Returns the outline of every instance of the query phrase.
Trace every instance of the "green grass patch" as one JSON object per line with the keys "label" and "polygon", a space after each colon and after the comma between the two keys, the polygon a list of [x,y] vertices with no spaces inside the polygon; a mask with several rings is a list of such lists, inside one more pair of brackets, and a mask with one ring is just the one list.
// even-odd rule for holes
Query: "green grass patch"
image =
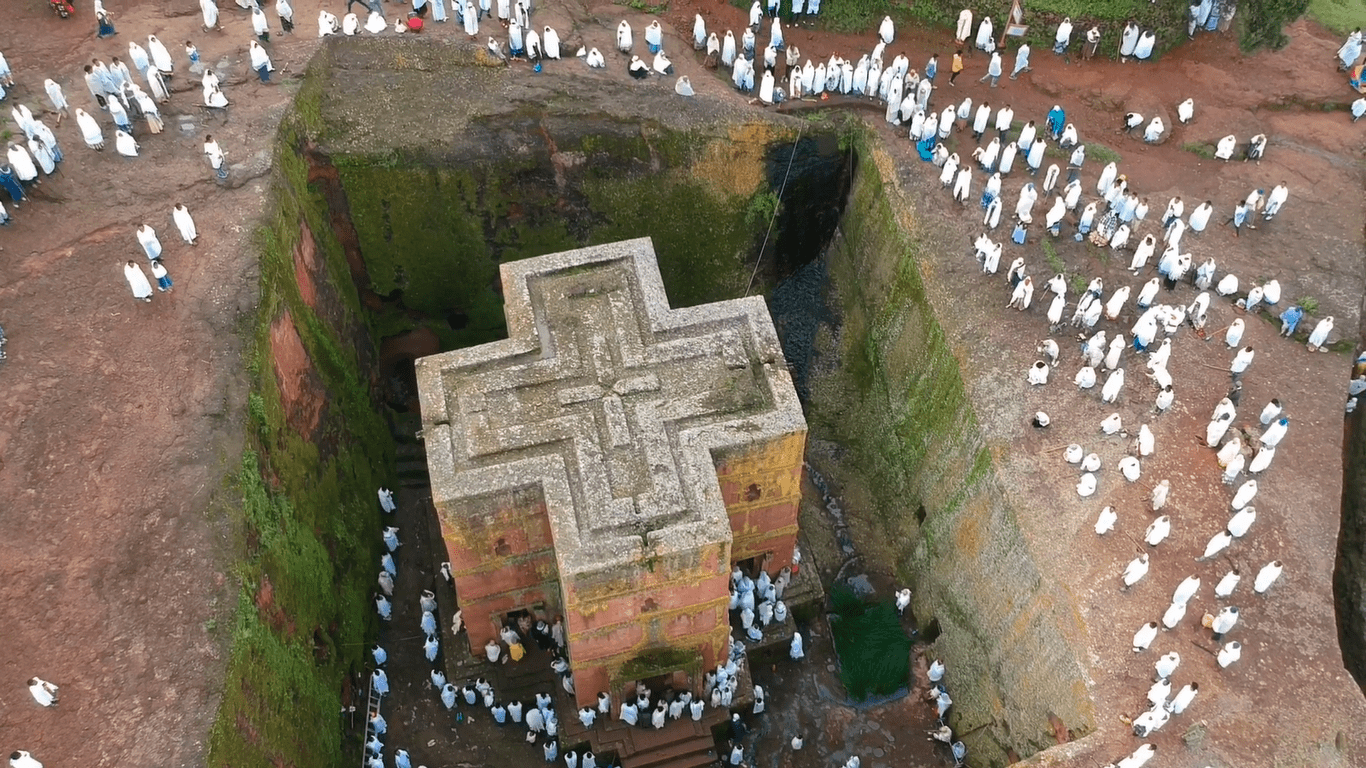
{"label": "green grass patch", "polygon": [[891,602],[864,603],[846,586],[836,586],[831,593],[835,614],[831,621],[834,642],[841,664],[841,678],[849,697],[860,700],[872,695],[889,695],[908,685],[911,642],[901,624],[900,618]]}
{"label": "green grass patch", "polygon": [[1363,24],[1363,20],[1366,19],[1366,0],[1309,0],[1308,15],[1325,27],[1339,34],[1346,35]]}
{"label": "green grass patch", "polygon": [[668,10],[669,4],[668,0],[658,3],[650,3],[645,0],[619,0],[616,4],[631,8],[631,9],[651,15],[661,15]]}
{"label": "green grass patch", "polygon": [[[884,16],[891,15],[892,3],[887,0],[834,0],[822,3],[819,16],[822,25],[826,30],[843,33],[853,33],[876,29]],[[788,12],[791,7],[791,0],[783,0],[783,11]]]}
{"label": "green grass patch", "polygon": [[1112,162],[1119,163],[1122,156],[1115,150],[1103,144],[1097,143],[1087,143],[1086,148],[1087,160],[1104,164]]}
{"label": "green grass patch", "polygon": [[1188,142],[1182,145],[1183,150],[1190,152],[1206,160],[1211,160],[1215,159],[1215,153],[1216,149],[1215,145],[1203,142]]}
{"label": "green grass patch", "polygon": [[1042,248],[1046,261],[1049,265],[1052,272],[1056,274],[1061,274],[1066,272],[1066,264],[1058,254],[1054,245],[1051,239],[1046,238],[1042,240]]}
{"label": "green grass patch", "polygon": [[[249,335],[246,367],[251,383],[247,406],[247,444],[233,483],[239,501],[232,515],[239,559],[232,568],[238,585],[235,616],[221,625],[232,634],[221,703],[208,741],[207,765],[259,768],[287,765],[310,768],[340,764],[346,751],[337,717],[343,680],[349,670],[362,666],[366,637],[373,636],[375,619],[367,609],[373,569],[355,566],[375,562],[380,547],[374,487],[392,481],[393,445],[381,407],[372,399],[360,352],[371,344],[343,251],[331,227],[321,192],[307,184],[307,166],[297,149],[321,128],[315,67],[300,88],[300,101],[281,126],[270,216],[255,236],[260,258],[262,300],[257,315],[243,331]],[[270,327],[288,311],[327,400],[317,429],[301,435],[289,422],[271,358]],[[325,299],[317,313],[304,302],[296,283],[292,254],[299,241],[301,220],[307,222],[326,265],[314,278]]]}

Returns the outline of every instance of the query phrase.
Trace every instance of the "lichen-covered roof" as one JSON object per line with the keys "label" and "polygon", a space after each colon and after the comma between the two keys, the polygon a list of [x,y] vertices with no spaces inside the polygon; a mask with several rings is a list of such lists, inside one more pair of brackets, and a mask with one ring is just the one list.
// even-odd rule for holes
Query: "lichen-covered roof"
{"label": "lichen-covered roof", "polygon": [[761,444],[774,437],[805,431],[805,423],[766,305],[758,296],[681,309],[670,308],[649,238],[644,238],[543,256],[502,265],[509,339],[423,358],[416,365],[434,500],[448,514],[460,508],[459,500],[538,485],[545,499],[561,575],[576,574],[729,541],[730,531],[711,452]]}

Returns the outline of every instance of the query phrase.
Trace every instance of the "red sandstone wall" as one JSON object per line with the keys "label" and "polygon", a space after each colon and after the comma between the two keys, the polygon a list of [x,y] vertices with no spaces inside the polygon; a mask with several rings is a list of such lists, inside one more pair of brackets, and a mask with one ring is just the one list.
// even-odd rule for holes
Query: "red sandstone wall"
{"label": "red sandstone wall", "polygon": [[621,667],[644,652],[662,648],[692,650],[700,658],[693,673],[714,665],[726,647],[729,630],[728,603],[728,579],[730,560],[726,546],[719,545],[641,563],[639,568],[620,574],[593,574],[565,583],[566,621],[575,672],[577,698],[582,706],[591,704],[600,690],[615,690],[628,682],[621,677]]}
{"label": "red sandstone wall", "polygon": [[797,523],[805,432],[739,451],[728,451],[715,456],[718,478],[731,523],[733,538],[730,559],[738,561],[771,553],[769,571],[774,572],[790,564],[798,530]]}
{"label": "red sandstone wall", "polygon": [[507,612],[543,603],[552,616],[560,611],[561,599],[552,537],[543,501],[537,491],[517,491],[484,499],[461,502],[458,510],[439,510],[443,535],[473,653],[480,654],[489,639],[496,638],[499,618]]}

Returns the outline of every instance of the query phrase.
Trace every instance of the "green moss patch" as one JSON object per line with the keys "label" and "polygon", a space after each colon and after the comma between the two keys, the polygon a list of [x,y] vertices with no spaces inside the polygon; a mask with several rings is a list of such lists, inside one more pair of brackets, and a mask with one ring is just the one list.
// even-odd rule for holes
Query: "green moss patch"
{"label": "green moss patch", "polygon": [[861,700],[871,695],[889,695],[909,685],[911,642],[900,622],[900,618],[892,604],[887,602],[865,603],[846,586],[836,586],[831,593],[835,616],[830,620],[834,644],[840,660],[841,679],[850,697]]}

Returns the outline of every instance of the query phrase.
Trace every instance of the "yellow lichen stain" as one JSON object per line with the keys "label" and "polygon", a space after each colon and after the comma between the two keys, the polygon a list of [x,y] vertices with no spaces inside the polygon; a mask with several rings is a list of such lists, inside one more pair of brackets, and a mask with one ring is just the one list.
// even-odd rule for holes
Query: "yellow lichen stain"
{"label": "yellow lichen stain", "polygon": [[953,534],[955,550],[968,561],[972,560],[976,554],[980,552],[984,543],[984,534],[982,530],[981,519],[988,513],[984,510],[966,510],[964,514],[958,516],[957,525],[954,529]]}
{"label": "yellow lichen stain", "polygon": [[776,130],[774,126],[755,122],[731,126],[727,138],[709,141],[703,150],[702,155],[691,167],[691,174],[706,183],[707,188],[717,193],[732,196],[749,197],[765,183],[765,151],[775,136]]}

